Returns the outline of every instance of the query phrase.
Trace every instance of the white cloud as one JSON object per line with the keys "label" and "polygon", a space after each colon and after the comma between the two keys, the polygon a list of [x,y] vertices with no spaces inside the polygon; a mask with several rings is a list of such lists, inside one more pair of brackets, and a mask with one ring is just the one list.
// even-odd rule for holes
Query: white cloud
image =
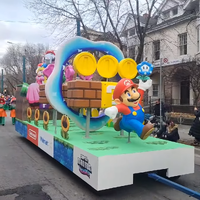
{"label": "white cloud", "polygon": [[[25,42],[34,43],[42,43],[51,45],[52,41],[52,38],[47,36],[47,32],[42,25],[40,25],[32,23],[31,18],[32,20],[33,15],[30,11],[25,8],[22,0],[7,0],[5,1],[1,2],[0,23],[0,56],[1,58],[6,51],[6,50],[9,44],[6,42],[9,41],[15,43],[27,43]],[[29,23],[20,23],[22,22],[31,22]]]}

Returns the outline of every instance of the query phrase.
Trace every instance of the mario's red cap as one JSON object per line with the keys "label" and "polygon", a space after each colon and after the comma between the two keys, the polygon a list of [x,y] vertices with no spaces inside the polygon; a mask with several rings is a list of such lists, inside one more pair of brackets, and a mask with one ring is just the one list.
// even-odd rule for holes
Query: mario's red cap
{"label": "mario's red cap", "polygon": [[137,84],[133,83],[133,81],[129,79],[124,79],[126,78],[122,79],[121,79],[116,86],[113,94],[113,98],[115,99],[119,99],[119,98],[124,92],[126,90],[131,87],[133,87],[137,88],[138,86]]}

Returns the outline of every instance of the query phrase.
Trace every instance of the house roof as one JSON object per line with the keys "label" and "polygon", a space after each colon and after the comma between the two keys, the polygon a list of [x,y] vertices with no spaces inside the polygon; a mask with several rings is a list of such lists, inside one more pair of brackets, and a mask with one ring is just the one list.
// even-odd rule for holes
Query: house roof
{"label": "house roof", "polygon": [[[117,43],[118,41],[114,34],[113,33],[109,31],[104,33],[105,32],[97,31],[88,27],[86,27],[86,29],[89,35],[93,35],[97,37],[93,40],[96,41],[103,41],[101,40],[110,42],[114,43]],[[81,31],[82,33],[83,38],[85,34],[85,31],[84,30]]]}
{"label": "house roof", "polygon": [[116,43],[118,42],[117,38],[113,35],[115,34],[112,34],[109,30],[109,32],[104,33],[96,38],[95,41],[99,41],[104,40],[102,41],[107,41],[111,42]]}
{"label": "house roof", "polygon": [[152,32],[165,28],[172,26],[181,22],[187,21],[190,20],[197,18],[197,16],[193,14],[190,13],[192,12],[185,12],[183,15],[176,17],[170,19],[162,22],[163,23],[157,24],[151,27],[148,31],[148,33]]}
{"label": "house roof", "polygon": [[[186,9],[183,15],[176,17],[174,17],[163,22],[158,24],[157,23],[158,16],[155,14],[158,14],[163,8],[169,0],[166,0],[164,0],[159,7],[152,17],[150,18],[148,32],[151,32],[156,31],[160,29],[168,27],[172,25],[174,25],[180,22],[182,22],[189,19],[195,19],[196,17],[195,15],[191,13],[191,10],[187,11]],[[127,17],[127,19],[123,27],[121,34],[122,37],[125,32],[125,30],[132,16],[130,13]],[[181,5],[184,6],[185,2],[186,4],[188,0],[170,0],[171,1],[175,2],[177,5],[177,6]],[[140,16],[140,22],[144,24],[146,24],[146,22],[148,18],[144,16]],[[133,25],[132,28],[134,27]]]}
{"label": "house roof", "polygon": [[[122,28],[121,34],[122,36],[128,24],[131,19],[134,19],[132,14],[130,13],[129,13],[123,27]],[[141,22],[144,26],[145,25],[148,19],[148,14],[144,14],[142,17],[140,14],[139,18],[140,24]],[[151,17],[149,21],[149,25],[151,26],[156,24],[157,23],[157,19],[152,17]],[[137,15],[133,15],[136,17],[137,17]],[[132,29],[134,27],[133,25]]]}

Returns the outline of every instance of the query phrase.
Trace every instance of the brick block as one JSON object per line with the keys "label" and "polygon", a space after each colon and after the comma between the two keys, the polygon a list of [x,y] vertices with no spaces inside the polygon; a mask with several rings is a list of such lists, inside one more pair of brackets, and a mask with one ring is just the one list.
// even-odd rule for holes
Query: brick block
{"label": "brick block", "polygon": [[90,108],[100,108],[101,106],[101,100],[90,100]]}
{"label": "brick block", "polygon": [[72,90],[68,90],[67,93],[67,98],[72,98]]}
{"label": "brick block", "polygon": [[41,97],[46,97],[45,90],[41,91],[39,93],[40,98]]}
{"label": "brick block", "polygon": [[84,90],[84,98],[91,99],[95,99],[96,97],[96,91],[94,90]]}
{"label": "brick block", "polygon": [[84,91],[82,90],[77,90],[79,89],[75,90],[72,90],[72,98],[83,98],[84,97],[83,94]]}
{"label": "brick block", "polygon": [[48,100],[46,99],[48,98],[43,97],[39,99],[39,103],[44,104],[49,104]]}
{"label": "brick block", "polygon": [[63,98],[68,98],[67,93],[69,91],[62,91]]}
{"label": "brick block", "polygon": [[39,85],[39,89],[41,90],[45,90],[45,84],[41,84],[43,85]]}
{"label": "brick block", "polygon": [[90,88],[93,89],[101,90],[102,86],[101,82],[97,81],[91,81],[90,84]]}
{"label": "brick block", "polygon": [[74,103],[73,99],[67,99],[66,103],[67,101],[67,104],[68,107],[73,107],[73,103]]}
{"label": "brick block", "polygon": [[70,81],[67,83],[68,89],[73,89],[74,87],[74,85],[75,81],[73,80],[74,81]]}
{"label": "brick block", "polygon": [[96,97],[97,99],[101,99],[102,98],[101,93],[100,89],[99,91],[98,89],[96,92]]}
{"label": "brick block", "polygon": [[62,85],[62,89],[63,91],[67,91],[68,87],[68,85]]}
{"label": "brick block", "polygon": [[89,81],[79,80],[76,80],[68,82],[68,89],[76,89],[74,88],[81,89],[86,89],[90,88],[90,82]]}
{"label": "brick block", "polygon": [[73,102],[73,107],[83,108],[87,108],[91,105],[90,104],[89,100],[81,99],[74,99]]}

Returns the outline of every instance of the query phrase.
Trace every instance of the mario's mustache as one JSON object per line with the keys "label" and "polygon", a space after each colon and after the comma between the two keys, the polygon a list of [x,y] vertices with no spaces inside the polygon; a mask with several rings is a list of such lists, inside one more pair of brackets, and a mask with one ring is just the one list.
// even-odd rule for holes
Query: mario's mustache
{"label": "mario's mustache", "polygon": [[128,102],[134,102],[140,99],[141,95],[139,93],[139,97],[136,99],[132,99],[134,98],[127,99]]}

